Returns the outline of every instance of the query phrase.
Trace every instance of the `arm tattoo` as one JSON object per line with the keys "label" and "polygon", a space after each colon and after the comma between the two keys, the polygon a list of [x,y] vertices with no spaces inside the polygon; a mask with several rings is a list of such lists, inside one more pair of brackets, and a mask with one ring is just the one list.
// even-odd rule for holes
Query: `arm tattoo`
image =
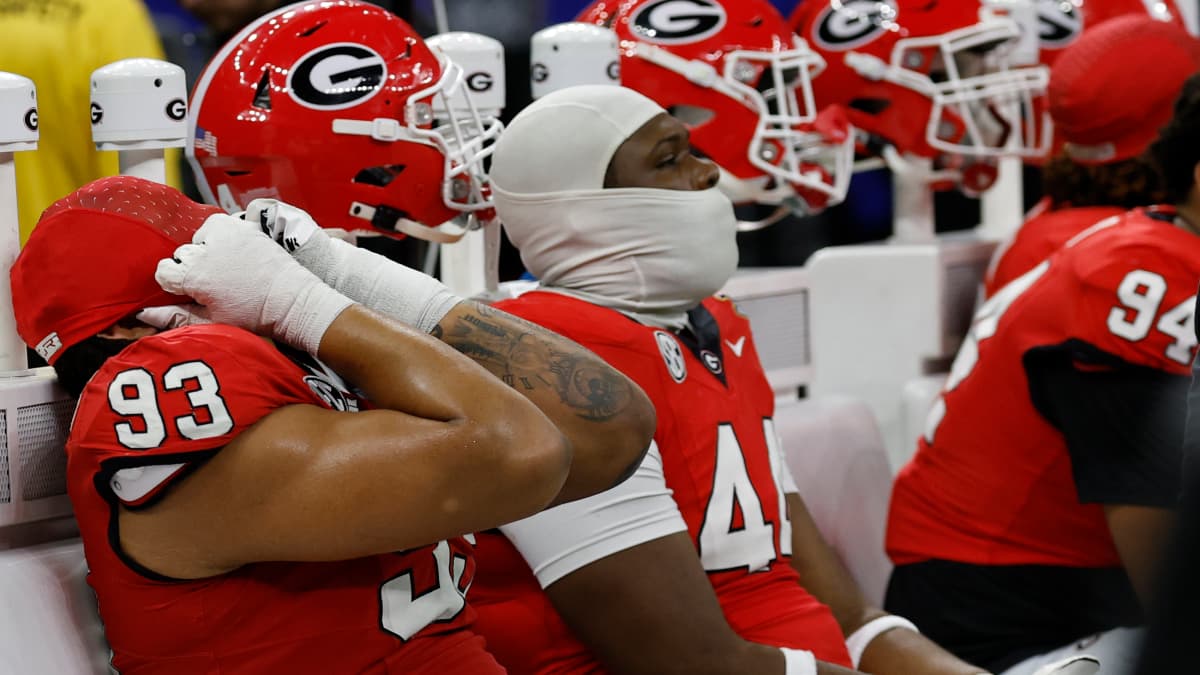
{"label": "arm tattoo", "polygon": [[528,321],[476,303],[469,312],[455,319],[445,329],[440,325],[430,333],[483,366],[514,388],[531,394],[540,389],[551,389],[562,403],[583,419],[596,422],[609,421],[626,409],[633,399],[630,383],[589,350]]}

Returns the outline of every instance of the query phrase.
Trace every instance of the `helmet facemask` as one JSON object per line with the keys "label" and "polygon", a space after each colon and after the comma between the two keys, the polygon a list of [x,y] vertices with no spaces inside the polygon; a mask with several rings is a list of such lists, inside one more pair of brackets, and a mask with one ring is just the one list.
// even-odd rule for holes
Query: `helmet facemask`
{"label": "helmet facemask", "polygon": [[932,149],[946,153],[974,157],[1016,156],[1030,158],[1042,156],[1049,150],[1050,122],[1047,114],[1038,112],[1034,104],[1035,97],[1044,95],[1048,82],[1048,70],[1041,66],[1010,68],[1009,53],[1020,37],[1016,22],[1006,19],[987,19],[978,24],[935,36],[900,39],[894,46],[889,64],[881,70],[864,55],[846,60],[868,77],[889,81],[917,92],[931,99],[931,108],[924,139]]}
{"label": "helmet facemask", "polygon": [[805,203],[803,211],[813,211],[843,200],[849,183],[853,157],[853,135],[844,115],[817,111],[811,82],[825,67],[825,61],[797,36],[792,50],[772,51],[733,50],[726,56],[723,78],[729,89],[740,94],[740,100],[758,113],[758,120],[747,154],[751,163],[779,183],[793,186]]}
{"label": "helmet facemask", "polygon": [[[702,61],[685,59],[657,46],[644,43],[635,44],[637,56],[682,76],[694,84],[714,90],[754,112],[756,124],[746,151],[748,162],[765,175],[753,178],[739,178],[723,169],[719,186],[736,202],[752,201],[767,204],[785,204],[797,211],[810,212],[841,201],[848,187],[853,157],[853,136],[847,123],[836,129],[829,123],[820,124],[810,81],[824,69],[824,60],[797,37],[793,48],[773,51],[755,50],[732,50],[725,56],[721,73]],[[713,117],[700,115],[694,106],[678,106],[686,110],[680,118],[690,125]]]}

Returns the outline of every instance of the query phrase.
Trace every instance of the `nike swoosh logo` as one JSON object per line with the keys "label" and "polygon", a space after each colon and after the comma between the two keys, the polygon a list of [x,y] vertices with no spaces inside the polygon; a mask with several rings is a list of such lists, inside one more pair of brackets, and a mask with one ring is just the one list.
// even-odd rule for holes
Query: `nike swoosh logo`
{"label": "nike swoosh logo", "polygon": [[735,343],[725,339],[725,343],[731,350],[735,356],[740,357],[742,353],[745,341],[745,336],[741,336]]}

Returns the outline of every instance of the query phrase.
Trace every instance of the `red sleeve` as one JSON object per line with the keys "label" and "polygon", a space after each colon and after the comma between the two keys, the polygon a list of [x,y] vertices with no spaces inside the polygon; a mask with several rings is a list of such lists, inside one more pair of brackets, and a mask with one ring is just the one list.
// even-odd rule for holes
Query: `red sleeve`
{"label": "red sleeve", "polygon": [[[1186,249],[1172,248],[1172,237],[1123,236],[1118,232],[1106,232],[1082,241],[1069,258],[1078,285],[1073,297],[1063,297],[1064,310],[1074,308],[1076,337],[1104,352],[1114,355],[1131,364],[1148,367],[1171,374],[1188,375],[1197,342],[1193,327],[1197,280],[1200,276],[1200,246],[1185,240]],[[1160,228],[1167,234],[1174,234],[1164,225]]]}
{"label": "red sleeve", "polygon": [[1032,216],[1018,229],[1013,238],[998,250],[996,262],[985,278],[985,294],[989,298],[1002,287],[1035,267],[1063,246],[1066,242],[1093,225],[1105,219],[1123,214],[1124,210],[1116,207],[1090,207],[1042,211]]}
{"label": "red sleeve", "polygon": [[187,472],[273,410],[291,404],[325,405],[310,386],[308,374],[263,338],[231,327],[214,325],[178,329],[141,339],[107,362],[86,387],[80,399],[68,446],[70,460],[84,462],[109,479],[97,478],[98,488],[107,485],[118,499],[130,505],[145,505],[173,479]]}

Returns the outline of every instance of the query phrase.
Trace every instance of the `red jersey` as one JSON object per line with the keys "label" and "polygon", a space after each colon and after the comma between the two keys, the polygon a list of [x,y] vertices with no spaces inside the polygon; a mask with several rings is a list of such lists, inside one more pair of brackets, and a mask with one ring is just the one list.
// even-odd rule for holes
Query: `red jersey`
{"label": "red jersey", "polygon": [[113,664],[122,674],[319,673],[326,674],[503,673],[468,627],[474,618],[463,597],[475,568],[468,543],[459,539],[397,553],[336,562],[316,563],[281,562],[250,564],[218,577],[173,581],[140,566],[119,549],[118,506],[147,507],[248,427],[278,408],[299,403],[352,411],[367,404],[348,392],[338,377],[304,354],[290,358],[263,338],[229,326],[209,325],[176,329],[138,340],[106,363],[91,380],[80,398],[68,443],[68,486],[106,633],[114,653]]}
{"label": "red jersey", "polygon": [[1123,214],[1126,210],[1120,207],[1100,206],[1051,210],[1047,201],[1042,201],[1010,239],[997,249],[994,260],[987,273],[984,282],[985,296],[989,298],[1005,285],[1029,271],[1058,250],[1071,239],[1093,225],[1105,219]]}
{"label": "red jersey", "polygon": [[[822,660],[849,666],[843,635],[830,610],[805,591],[790,563],[791,535],[784,499],[784,471],[773,426],[774,397],[760,364],[747,321],[728,300],[710,298],[690,314],[692,328],[678,334],[640,324],[617,312],[556,293],[535,291],[497,304],[498,308],[553,330],[589,348],[636,382],[654,402],[658,423],[654,439],[662,458],[664,475],[730,625],[746,640],[771,645],[809,650]],[[478,550],[482,568],[472,592],[481,631],[499,661],[515,674],[586,673],[603,672],[597,661],[567,628],[512,545],[500,535],[481,535]]]}
{"label": "red jersey", "polygon": [[[1057,254],[1003,288],[981,308],[956,359],[941,398],[935,404],[913,460],[900,471],[893,490],[886,549],[898,566],[933,559],[980,565],[1043,565],[1080,568],[1119,568],[1120,562],[1104,517],[1102,503],[1138,503],[1112,499],[1084,499],[1080,472],[1087,470],[1082,456],[1073,456],[1063,432],[1041,413],[1032,393],[1031,366],[1056,349],[1099,356],[1079,363],[1078,372],[1139,371],[1187,377],[1197,342],[1193,327],[1197,281],[1200,277],[1200,238],[1173,224],[1170,212],[1135,211],[1081,234]],[[1164,458],[1166,472],[1177,474],[1177,458]],[[1174,494],[1163,494],[1163,503],[1173,503]]]}

